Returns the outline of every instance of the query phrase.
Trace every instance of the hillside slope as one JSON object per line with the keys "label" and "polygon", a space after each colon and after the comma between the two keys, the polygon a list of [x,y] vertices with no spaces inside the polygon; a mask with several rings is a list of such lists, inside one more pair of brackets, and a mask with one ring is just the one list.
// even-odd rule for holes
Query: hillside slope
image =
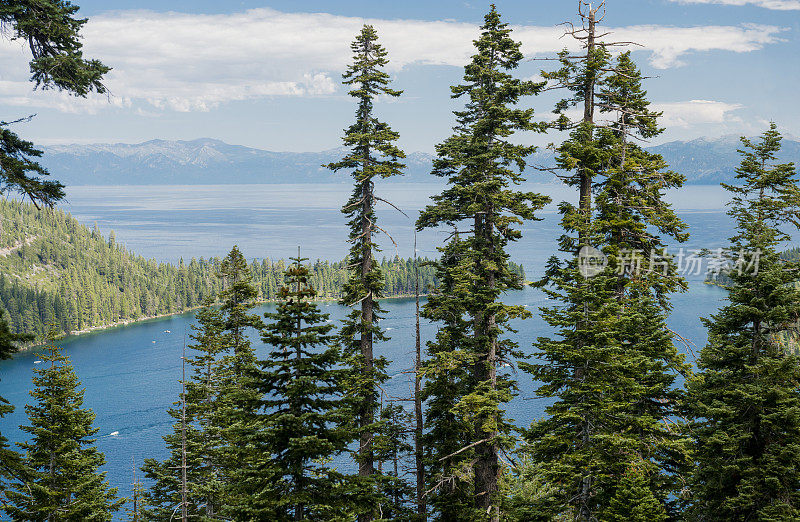
{"label": "hillside slope", "polygon": [[[32,204],[0,199],[0,312],[8,318],[16,332],[31,332],[41,339],[51,324],[64,334],[159,315],[179,312],[200,305],[205,298],[219,293],[222,283],[217,275],[220,258],[196,259],[175,265],[148,260],[129,251],[115,242],[113,231],[106,237],[82,225],[68,214],[58,209],[37,210]],[[414,287],[414,268],[412,260],[396,259],[382,261],[386,281],[385,292],[386,297],[410,294]],[[346,275],[343,262],[318,261],[312,264],[312,283],[322,297],[337,298]],[[272,300],[281,283],[285,262],[264,259],[250,263],[254,281],[259,291],[259,300]],[[436,284],[432,266],[420,266],[421,286],[424,290]],[[521,267],[514,267],[523,278]]]}

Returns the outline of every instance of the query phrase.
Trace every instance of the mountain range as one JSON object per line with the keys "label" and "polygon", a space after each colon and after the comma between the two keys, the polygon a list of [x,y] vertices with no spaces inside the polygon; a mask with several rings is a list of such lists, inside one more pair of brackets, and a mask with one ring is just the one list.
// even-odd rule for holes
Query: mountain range
{"label": "mountain range", "polygon": [[[167,140],[153,140],[137,144],[119,144],[57,145],[45,147],[41,163],[49,169],[54,178],[67,185],[228,184],[310,183],[347,183],[349,179],[346,174],[335,174],[321,166],[341,158],[344,152],[341,148],[315,152],[277,152],[230,144],[209,137],[189,141]],[[716,184],[733,179],[734,170],[741,160],[737,150],[741,145],[735,135],[715,139],[701,138],[689,141],[675,141],[647,148],[663,156],[672,169],[687,176],[687,184]],[[406,158],[406,175],[394,181],[433,181],[430,172],[433,155],[415,151]],[[800,162],[800,140],[785,138],[780,160]],[[547,167],[553,166],[554,158],[552,151],[542,150],[529,159],[529,164]],[[528,179],[546,182],[552,180],[552,175],[530,169]]]}

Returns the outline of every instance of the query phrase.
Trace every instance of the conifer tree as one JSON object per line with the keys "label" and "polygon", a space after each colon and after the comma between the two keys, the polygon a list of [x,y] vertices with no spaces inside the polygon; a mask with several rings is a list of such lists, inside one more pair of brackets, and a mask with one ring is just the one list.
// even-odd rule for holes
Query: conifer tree
{"label": "conifer tree", "polygon": [[610,522],[662,522],[667,520],[667,514],[661,501],[655,497],[650,486],[650,482],[645,476],[643,470],[639,467],[633,467],[622,477],[616,489],[615,495],[611,500],[604,519]]}
{"label": "conifer tree", "polygon": [[704,322],[708,330],[708,342],[700,352],[699,373],[688,384],[687,409],[692,418],[691,433],[694,442],[695,472],[690,487],[690,514],[698,519],[714,521],[731,520],[792,520],[800,518],[800,382],[800,359],[781,342],[782,335],[796,340],[800,311],[799,268],[796,262],[780,259],[776,248],[790,237],[787,227],[798,227],[800,220],[800,192],[794,164],[776,162],[782,139],[774,124],[755,142],[742,138],[742,161],[736,172],[736,184],[722,184],[732,195],[728,213],[736,222],[736,234],[730,239],[728,303]]}
{"label": "conifer tree", "polygon": [[104,472],[98,470],[105,462],[104,455],[96,449],[92,436],[99,431],[91,426],[96,416],[91,410],[83,408],[83,390],[79,389],[80,383],[69,361],[52,343],[41,357],[44,367],[34,369],[34,390],[30,392],[36,403],[25,407],[30,424],[20,428],[31,436],[31,440],[18,444],[24,451],[25,481],[18,483],[13,491],[8,491],[9,504],[4,507],[11,520],[30,521],[60,520],[77,522],[87,520],[110,521],[123,502],[116,498],[116,488],[110,488]]}
{"label": "conifer tree", "polygon": [[441,259],[436,263],[440,285],[429,297],[423,311],[424,317],[439,324],[436,339],[427,345],[428,358],[422,366],[424,381],[422,397],[426,405],[425,416],[426,429],[423,439],[427,483],[426,492],[427,502],[441,520],[465,520],[473,516],[473,494],[471,462],[473,457],[472,448],[466,449],[474,439],[472,425],[455,411],[456,407],[472,386],[471,370],[475,359],[470,350],[470,320],[465,305],[472,286],[470,271],[461,264],[467,246],[458,240],[459,232],[454,232],[453,237],[441,251]]}
{"label": "conifer tree", "polygon": [[[0,21],[6,36],[23,42],[33,55],[29,64],[32,81],[37,88],[67,92],[80,97],[86,97],[90,92],[105,93],[106,89],[101,79],[110,69],[97,60],[88,60],[83,57],[79,33],[87,20],[74,17],[80,8],[66,0],[45,0],[33,2],[29,0],[8,0],[0,4]],[[33,143],[24,140],[7,128],[10,124],[31,120],[28,118],[0,122],[0,177],[4,190],[17,191],[27,196],[36,204],[52,205],[64,196],[63,185],[56,181],[41,179],[49,173],[35,160],[43,154]]]}
{"label": "conifer tree", "polygon": [[[351,418],[347,423],[358,428],[359,448],[356,457],[363,486],[370,489],[369,483],[377,481],[373,445],[375,434],[382,425],[378,416],[378,385],[386,379],[386,358],[375,355],[374,344],[387,339],[378,324],[383,312],[378,300],[383,294],[384,284],[383,275],[375,258],[377,247],[373,237],[383,231],[377,224],[375,209],[376,202],[385,201],[375,193],[375,181],[400,174],[404,166],[400,161],[406,156],[395,144],[400,135],[375,115],[374,102],[378,96],[398,97],[402,93],[389,87],[390,77],[383,69],[388,63],[387,52],[379,43],[376,31],[371,25],[365,25],[352,44],[353,62],[343,76],[345,85],[352,86],[349,94],[358,100],[355,121],[346,131],[343,142],[350,150],[340,161],[326,165],[334,171],[349,170],[355,182],[351,197],[341,211],[349,218],[351,248],[348,257],[349,277],[343,288],[342,304],[353,307],[341,330],[346,358],[352,370],[346,386]],[[365,513],[359,515],[359,521],[372,520],[377,512],[378,499],[366,501],[370,504]]]}
{"label": "conifer tree", "polygon": [[[216,520],[223,505],[221,489],[219,456],[220,448],[220,428],[214,424],[219,380],[217,369],[217,359],[226,349],[223,339],[224,326],[220,310],[214,307],[212,300],[208,300],[197,314],[198,325],[192,325],[194,332],[191,337],[196,343],[188,347],[197,354],[186,359],[192,373],[186,383],[186,416],[183,420],[179,401],[167,412],[175,420],[172,432],[163,437],[170,454],[163,462],[146,458],[143,470],[151,485],[144,493],[145,515],[148,520],[160,520],[167,521],[174,518],[181,506],[182,472],[183,465],[182,452],[186,452],[186,480],[188,495],[186,500],[188,516]],[[185,433],[185,449],[182,442]]]}
{"label": "conifer tree", "polygon": [[147,459],[142,470],[153,483],[146,494],[147,516],[154,520],[170,520],[183,506],[183,453],[186,452],[186,504],[189,517],[201,517],[206,520],[224,520],[249,503],[242,481],[257,459],[250,446],[254,432],[258,397],[249,383],[257,361],[248,336],[248,328],[260,329],[262,322],[258,316],[248,312],[255,306],[256,290],[252,285],[250,268],[235,245],[219,266],[218,277],[223,280],[224,287],[217,296],[221,303],[217,309],[214,299],[208,299],[197,315],[198,324],[192,337],[195,343],[189,347],[197,354],[187,359],[192,374],[185,384],[186,418],[184,423],[181,400],[168,413],[175,419],[172,432],[163,438],[171,453],[164,462]]}
{"label": "conifer tree", "polygon": [[[565,260],[551,259],[542,285],[549,296],[567,305],[544,309],[543,318],[558,331],[558,338],[539,338],[540,363],[527,367],[542,384],[537,394],[557,401],[546,409],[548,418],[535,422],[526,436],[528,452],[549,483],[559,485],[548,500],[552,516],[563,515],[582,520],[603,519],[623,475],[632,462],[648,464],[643,476],[650,480],[650,495],[665,506],[675,496],[676,472],[685,460],[686,443],[677,430],[666,425],[678,406],[680,396],[674,386],[676,375],[689,371],[672,340],[673,335],[666,325],[670,293],[686,287],[677,274],[676,265],[664,250],[662,235],[681,241],[686,240],[685,225],[664,200],[664,190],[682,185],[683,177],[669,170],[661,157],[644,150],[631,139],[646,140],[663,132],[641,86],[641,75],[628,53],[622,53],[613,64],[601,44],[595,51],[590,50],[579,68],[564,55],[560,74],[577,74],[578,79],[589,77],[595,66],[594,54],[603,64],[601,76],[596,77],[590,102],[612,118],[603,123],[595,115],[578,123],[559,151],[559,166],[593,178],[588,196],[581,191],[578,206],[561,203],[563,235],[560,241],[561,251],[574,257]],[[594,271],[584,263],[593,251],[608,262]],[[568,83],[570,76],[559,76],[559,81]],[[562,102],[556,110],[562,110],[569,104]],[[588,197],[589,207],[581,207]]]}
{"label": "conifer tree", "polygon": [[337,368],[341,358],[328,318],[313,301],[317,294],[309,282],[309,269],[301,263],[306,259],[296,257],[285,272],[285,283],[278,292],[280,301],[276,312],[264,315],[269,320],[262,333],[262,340],[271,347],[268,357],[260,362],[251,384],[261,398],[254,452],[264,460],[244,482],[252,500],[246,511],[236,517],[258,520],[343,520],[348,507],[342,499],[343,475],[327,465],[332,458],[344,453],[350,436],[347,430],[338,424],[337,415],[341,408],[340,383],[342,370]]}
{"label": "conifer tree", "polygon": [[[457,400],[451,411],[460,419],[468,419],[470,433],[450,433],[450,442],[463,437],[467,443],[454,451],[471,453],[471,519],[499,520],[499,480],[501,475],[500,452],[511,445],[511,427],[503,412],[503,404],[511,399],[514,387],[512,376],[501,369],[501,364],[512,361],[517,352],[517,344],[501,335],[510,330],[509,320],[531,315],[521,306],[506,305],[500,298],[504,291],[521,288],[521,281],[509,270],[506,246],[522,236],[514,226],[535,218],[535,214],[549,199],[539,194],[516,190],[513,186],[521,182],[526,158],[536,147],[516,145],[508,138],[517,131],[534,130],[539,127],[532,121],[533,110],[515,107],[526,96],[536,94],[542,85],[514,78],[511,74],[521,60],[520,44],[510,37],[511,30],[493,5],[481,26],[481,36],[475,41],[476,53],[464,70],[464,83],[451,88],[453,98],[466,98],[465,109],[455,112],[457,122],[453,135],[438,145],[433,174],[447,179],[448,187],[422,213],[417,222],[418,230],[467,221],[472,229],[454,244],[455,256],[440,266],[458,287],[453,294],[437,296],[426,305],[425,314],[429,319],[440,319],[448,308],[460,314],[448,320],[450,326],[459,323],[465,328],[459,334],[445,327],[431,345],[432,365],[439,358],[457,356],[468,365],[469,374],[462,382],[453,382],[450,389],[461,395],[444,401]],[[436,416],[450,422],[446,411],[429,412],[428,427],[437,431]],[[430,408],[438,401],[429,394]],[[454,376],[442,376],[445,382]],[[437,456],[447,459],[449,454]]]}
{"label": "conifer tree", "polygon": [[218,470],[218,480],[222,483],[220,516],[226,516],[248,506],[252,500],[245,494],[244,478],[259,461],[260,456],[253,451],[253,438],[256,432],[257,412],[260,398],[252,384],[253,373],[256,369],[255,353],[248,335],[248,329],[259,331],[263,328],[263,323],[259,316],[249,312],[255,305],[258,293],[252,282],[252,274],[244,257],[235,245],[220,265],[220,275],[224,283],[224,289],[219,293],[222,331],[221,342],[226,349],[217,360],[216,371],[217,387],[214,406],[208,413],[213,436],[218,447],[214,454]]}

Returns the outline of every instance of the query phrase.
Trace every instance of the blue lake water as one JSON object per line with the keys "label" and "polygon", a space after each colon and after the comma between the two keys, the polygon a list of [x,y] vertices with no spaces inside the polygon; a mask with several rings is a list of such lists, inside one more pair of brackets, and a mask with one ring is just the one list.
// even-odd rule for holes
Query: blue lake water
{"label": "blue lake water", "polygon": [[[62,206],[86,225],[96,223],[104,235],[113,228],[118,241],[144,256],[166,261],[224,254],[237,243],[248,258],[285,258],[294,254],[299,243],[305,257],[335,260],[343,258],[347,250],[345,221],[338,210],[349,194],[347,185],[281,185],[166,187],[74,187],[68,190],[68,204]],[[61,343],[74,365],[86,391],[86,405],[97,413],[98,447],[106,453],[108,477],[124,496],[130,494],[133,465],[140,466],[145,457],[163,458],[165,452],[161,438],[172,426],[165,410],[176,400],[179,390],[181,349],[194,318],[191,313],[68,338]],[[685,249],[723,247],[732,231],[729,218],[724,214],[725,193],[717,187],[689,187],[681,193],[669,195],[693,234]],[[386,301],[387,316],[382,325],[392,339],[378,348],[392,363],[387,394],[406,398],[412,389],[406,371],[413,363],[414,300],[398,299]],[[437,192],[439,185],[390,185],[386,195],[409,215],[408,219],[391,208],[380,212],[379,219],[398,244],[383,240],[385,255],[413,255],[413,219],[430,194]],[[713,313],[724,299],[724,291],[703,284],[701,275],[692,275],[688,293],[675,295],[670,327],[699,348],[706,340],[699,318]],[[17,426],[27,421],[24,410],[37,354],[27,352],[0,364],[0,394],[17,406],[16,412],[0,421],[0,432],[16,442],[24,436]],[[542,213],[543,221],[525,225],[523,240],[510,247],[513,259],[524,264],[529,280],[541,275],[542,263],[553,253],[559,231],[557,214],[552,204]],[[509,408],[509,415],[523,427],[542,414],[545,404],[535,397],[535,384],[525,373],[519,373],[520,392]],[[549,330],[537,316],[518,325],[516,337],[523,349]],[[436,248],[446,236],[445,231],[427,231],[419,235],[419,255],[436,256]],[[539,291],[528,289],[507,295],[507,301],[528,306],[532,310],[547,303]],[[524,188],[549,193],[557,201],[572,197],[572,192],[554,185],[529,185]],[[320,305],[337,322],[347,310],[334,303]],[[436,326],[423,322],[423,339],[431,339]],[[255,339],[260,355],[267,349]],[[269,305],[258,308],[260,313],[272,309]]]}

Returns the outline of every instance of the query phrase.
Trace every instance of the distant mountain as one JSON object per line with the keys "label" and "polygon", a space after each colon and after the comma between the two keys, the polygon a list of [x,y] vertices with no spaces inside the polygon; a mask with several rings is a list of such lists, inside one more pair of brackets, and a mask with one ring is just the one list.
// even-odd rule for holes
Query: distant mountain
{"label": "distant mountain", "polygon": [[[46,147],[42,163],[49,168],[54,177],[67,185],[218,184],[327,183],[350,182],[346,175],[332,173],[321,166],[341,158],[343,149],[334,149],[318,152],[276,152],[225,143],[218,140],[205,138],[187,141],[153,140],[138,144],[63,145]],[[690,141],[676,141],[649,148],[653,152],[662,154],[673,170],[686,174],[689,184],[712,184],[732,180],[735,168],[740,161],[736,150],[740,145],[737,137],[726,136],[718,139],[703,138]],[[408,154],[406,175],[393,181],[434,181],[429,174],[433,156],[422,152]],[[782,160],[800,162],[800,141],[785,139]],[[548,150],[534,155],[529,163],[546,167],[553,166],[553,154]],[[532,170],[528,177],[532,180],[550,181],[554,176]]]}
{"label": "distant mountain", "polygon": [[[270,151],[225,143],[218,140],[204,138],[190,141],[153,140],[138,144],[113,144],[63,145],[46,147],[42,162],[55,178],[67,185],[133,185],[156,184],[246,184],[350,182],[345,174],[335,174],[321,166],[342,158],[343,149],[302,153]],[[431,155],[412,152],[406,160],[409,179],[427,178],[431,165]]]}
{"label": "distant mountain", "polygon": [[[673,170],[685,174],[689,184],[715,184],[732,181],[735,175],[735,168],[741,163],[741,157],[737,152],[742,146],[738,136],[729,135],[715,139],[701,138],[690,141],[676,141],[649,148],[650,151],[661,154]],[[800,142],[796,139],[784,139],[782,143],[782,149],[778,159],[783,162],[794,162],[800,166]]]}

